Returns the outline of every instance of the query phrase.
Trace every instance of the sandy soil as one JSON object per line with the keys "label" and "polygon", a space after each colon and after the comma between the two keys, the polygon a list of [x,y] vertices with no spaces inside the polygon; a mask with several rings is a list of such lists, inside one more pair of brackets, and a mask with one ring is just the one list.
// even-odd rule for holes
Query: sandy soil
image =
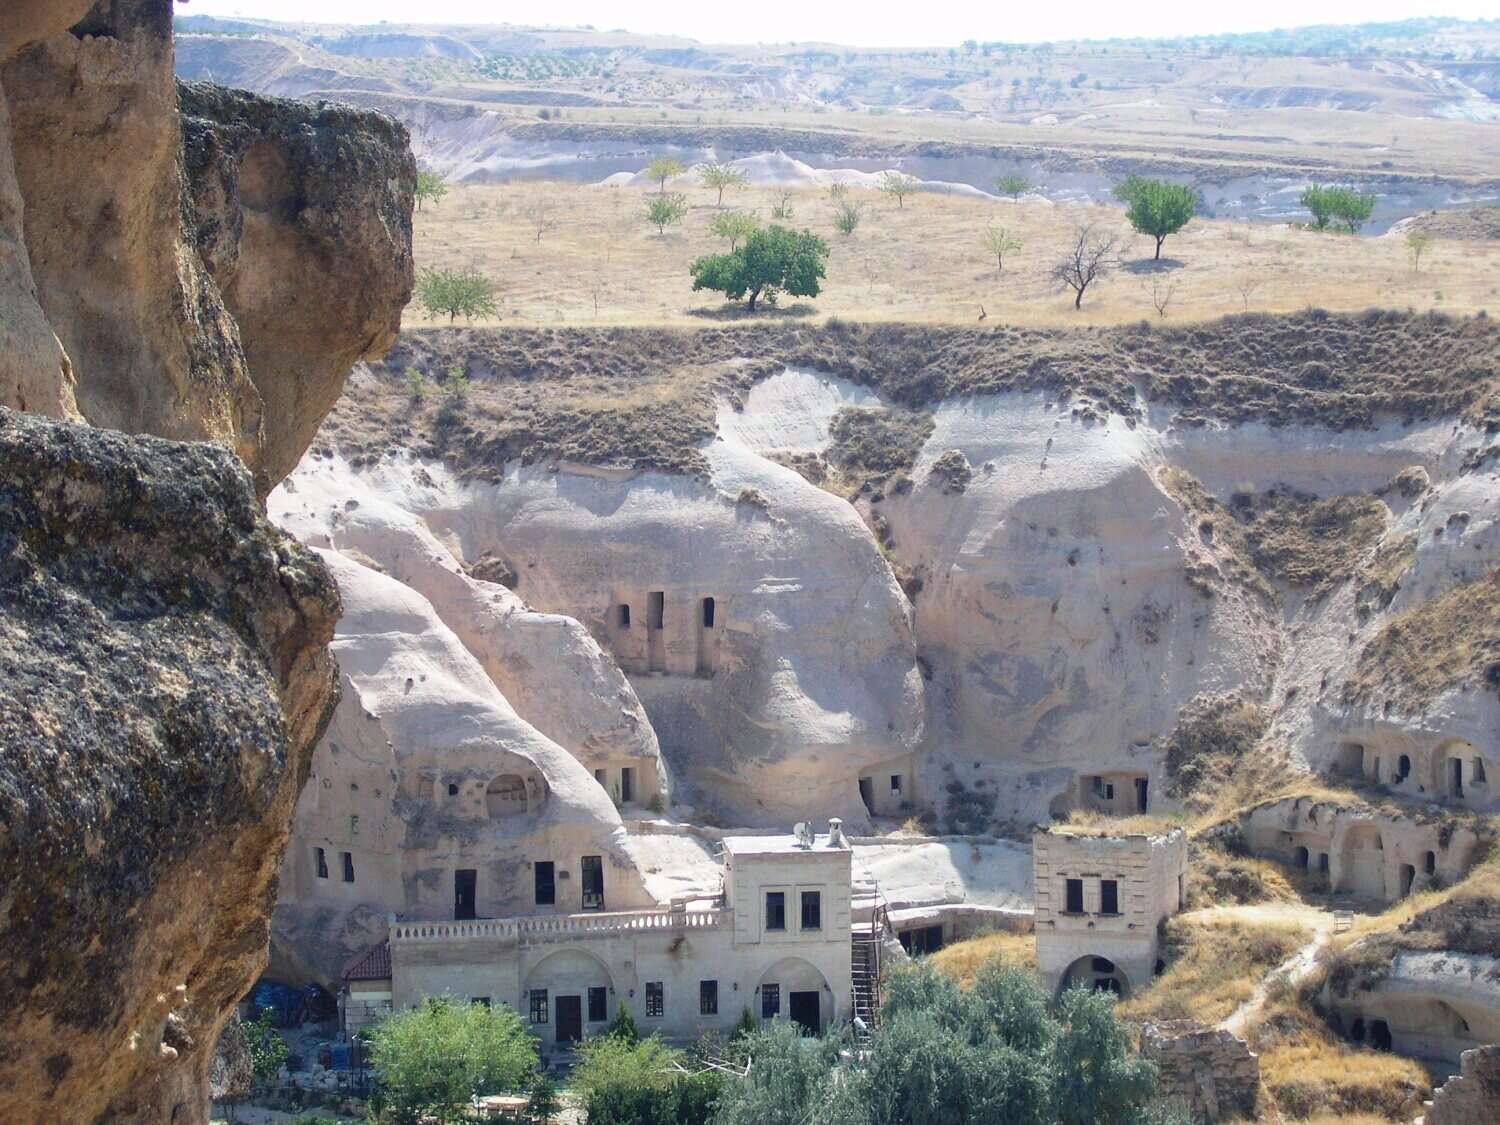
{"label": "sandy soil", "polygon": [[[1242,311],[1290,311],[1310,306],[1346,310],[1375,306],[1467,312],[1500,308],[1500,244],[1436,239],[1414,272],[1401,237],[1357,237],[1268,224],[1196,219],[1165,243],[1162,264],[1152,263],[1152,240],[1130,233],[1120,208],[923,194],[908,197],[903,207],[876,191],[855,189],[851,196],[864,207],[864,219],[852,237],[834,232],[832,208],[821,188],[792,189],[790,224],[822,235],[831,247],[823,293],[815,300],[790,300],[766,316],[964,324],[980,322],[1062,326],[1157,320],[1159,302],[1169,323]],[[660,236],[644,219],[647,189],[532,182],[458,187],[416,216],[415,249],[418,267],[479,270],[499,286],[501,324],[706,326],[737,318],[739,308],[691,287],[689,265],[698,257],[728,249],[708,228],[717,208],[709,190],[685,184],[690,209],[683,224]],[[1081,312],[1050,275],[1077,225],[1089,221],[1118,238],[1121,266],[1087,292]],[[755,188],[730,193],[725,205],[755,211],[765,220],[782,197],[779,189]],[[998,271],[982,240],[989,226],[1004,227],[1022,243]],[[447,322],[425,316],[414,302],[404,317],[409,326]]]}

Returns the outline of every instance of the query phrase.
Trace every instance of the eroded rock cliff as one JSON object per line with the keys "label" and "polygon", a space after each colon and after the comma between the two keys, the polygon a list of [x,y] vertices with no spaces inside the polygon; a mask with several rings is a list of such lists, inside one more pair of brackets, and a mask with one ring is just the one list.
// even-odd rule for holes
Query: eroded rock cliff
{"label": "eroded rock cliff", "polygon": [[0,1043],[0,1120],[201,1122],[208,1062],[222,1022],[264,963],[276,875],[294,802],[335,697],[335,669],[328,647],[340,604],[335,587],[315,558],[265,521],[246,469],[225,449],[122,436],[0,409],[0,791],[4,829],[0,833]]}

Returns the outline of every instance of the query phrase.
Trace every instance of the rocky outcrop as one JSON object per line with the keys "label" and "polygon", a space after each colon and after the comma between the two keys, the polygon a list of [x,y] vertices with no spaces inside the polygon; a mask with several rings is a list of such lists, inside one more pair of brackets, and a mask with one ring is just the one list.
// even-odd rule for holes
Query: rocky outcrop
{"label": "rocky outcrop", "polygon": [[328,646],[340,601],[327,573],[311,554],[265,522],[248,472],[224,449],[118,435],[0,409],[0,868],[0,1120],[34,1122],[201,1122],[210,1056],[226,1016],[263,967],[276,875],[294,802],[333,702],[336,677]]}
{"label": "rocky outcrop", "polygon": [[1461,1058],[1462,1074],[1452,1077],[1436,1090],[1423,1119],[1426,1125],[1471,1125],[1475,1122],[1500,1119],[1500,1045],[1490,1045],[1465,1051]]}
{"label": "rocky outcrop", "polygon": [[1141,1029],[1141,1055],[1158,1064],[1158,1097],[1165,1103],[1188,1110],[1194,1120],[1210,1122],[1255,1118],[1261,1077],[1258,1057],[1250,1051],[1247,1043],[1228,1032],[1189,1020],[1150,1022]]}
{"label": "rocky outcrop", "polygon": [[101,0],[68,31],[69,5],[53,4],[52,32],[18,48],[0,70],[0,83],[9,93],[9,122],[0,110],[0,288],[8,303],[0,330],[0,404],[66,417],[75,411],[92,424],[133,432],[227,443],[251,468],[262,494],[290,470],[357,359],[382,354],[393,338],[411,289],[410,220],[415,171],[403,128],[384,116],[325,105],[309,107],[195,85],[184,88],[182,118],[172,75],[171,0]]}
{"label": "rocky outcrop", "polygon": [[245,357],[266,418],[259,465],[273,483],[291,471],[341,390],[348,370],[359,360],[383,355],[395,339],[413,284],[410,225],[416,172],[404,128],[385,116],[330,103],[309,104],[258,96],[205,83],[181,83],[179,93],[193,239],[238,326]]}

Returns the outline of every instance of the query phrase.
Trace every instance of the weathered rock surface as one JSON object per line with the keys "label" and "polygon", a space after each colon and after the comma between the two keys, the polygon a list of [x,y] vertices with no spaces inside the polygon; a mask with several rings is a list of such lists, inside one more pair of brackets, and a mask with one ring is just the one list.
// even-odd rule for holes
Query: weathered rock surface
{"label": "weathered rock surface", "polygon": [[194,240],[238,327],[250,374],[262,400],[266,421],[259,465],[273,483],[291,471],[340,392],[353,363],[384,354],[394,340],[413,285],[411,230],[415,169],[404,128],[386,116],[331,103],[310,104],[258,96],[205,83],[181,83],[179,95]]}
{"label": "weathered rock surface", "polygon": [[0,335],[0,404],[61,416],[78,413],[91,423],[119,430],[227,443],[249,464],[263,494],[292,467],[357,359],[381,354],[390,345],[411,290],[410,219],[415,171],[404,128],[382,115],[326,105],[306,106],[194,84],[183,87],[181,118],[172,67],[171,0],[101,0],[67,31],[75,5],[55,4],[50,33],[18,48],[0,68],[0,84],[9,95],[9,122],[0,108],[0,293],[6,297]]}
{"label": "weathered rock surface", "polygon": [[1423,1119],[1426,1125],[1472,1125],[1476,1122],[1500,1119],[1500,1044],[1466,1050],[1461,1057],[1462,1074],[1452,1077],[1436,1091]]}
{"label": "weathered rock surface", "polygon": [[246,469],[226,450],[114,434],[0,409],[0,878],[0,1120],[36,1122],[203,1122],[208,1064],[224,1019],[264,965],[270,909],[293,805],[333,703],[336,676],[328,648],[340,602],[328,574],[312,555],[266,523]]}

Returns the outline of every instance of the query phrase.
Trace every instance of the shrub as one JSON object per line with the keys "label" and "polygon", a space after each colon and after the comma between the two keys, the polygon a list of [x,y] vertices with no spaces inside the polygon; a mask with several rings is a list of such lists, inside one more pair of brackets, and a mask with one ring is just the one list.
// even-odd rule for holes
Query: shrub
{"label": "shrub", "polygon": [[535,1045],[514,1011],[508,1007],[456,1002],[446,999],[431,999],[417,1007],[389,1015],[374,1030],[370,1040],[373,1068],[380,1072],[387,1107],[398,1123],[417,1122],[425,1115],[444,1121],[462,1120],[474,1096],[526,1088],[537,1061]]}
{"label": "shrub", "polygon": [[647,202],[645,216],[650,223],[657,226],[659,235],[664,233],[666,226],[679,224],[687,213],[688,207],[686,197],[679,193],[663,193],[652,197]]}

